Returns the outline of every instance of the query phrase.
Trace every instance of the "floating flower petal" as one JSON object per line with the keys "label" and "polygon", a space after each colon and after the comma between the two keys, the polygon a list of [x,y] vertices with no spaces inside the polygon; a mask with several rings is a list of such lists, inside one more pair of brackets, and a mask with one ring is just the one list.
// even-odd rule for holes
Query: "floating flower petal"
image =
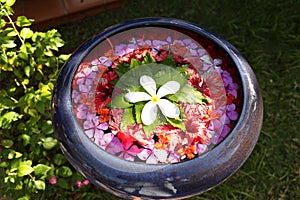
{"label": "floating flower petal", "polygon": [[126,98],[124,99],[130,102],[133,103],[144,101],[148,101],[151,100],[151,96],[148,94],[144,92],[130,92],[126,93],[124,97]]}
{"label": "floating flower petal", "polygon": [[170,118],[175,118],[179,116],[180,115],[180,111],[178,107],[174,104],[168,100],[166,99],[160,99],[158,103],[157,104],[164,115]]}
{"label": "floating flower petal", "polygon": [[143,124],[147,125],[151,125],[155,120],[157,116],[157,112],[158,110],[156,104],[151,102],[152,101],[150,101],[146,103],[142,111],[141,116],[141,117]]}
{"label": "floating flower petal", "polygon": [[180,87],[180,84],[178,82],[174,81],[170,81],[164,84],[164,85],[160,87],[157,93],[157,96],[160,98],[166,96],[170,94],[174,94],[179,91]]}
{"label": "floating flower petal", "polygon": [[152,96],[156,94],[156,84],[154,80],[149,76],[143,75],[145,76],[141,76],[140,79],[140,83],[143,88]]}

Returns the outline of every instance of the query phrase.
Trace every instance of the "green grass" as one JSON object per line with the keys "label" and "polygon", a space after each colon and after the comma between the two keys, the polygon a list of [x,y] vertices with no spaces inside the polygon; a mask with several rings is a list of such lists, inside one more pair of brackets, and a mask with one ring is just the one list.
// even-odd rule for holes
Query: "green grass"
{"label": "green grass", "polygon": [[[232,0],[132,0],[118,9],[107,11],[72,24],[62,26],[58,28],[67,44],[63,49],[65,53],[70,53],[85,40],[109,26],[131,19],[146,17],[164,17],[177,18],[193,22],[218,34],[230,42],[241,52],[251,65],[256,75],[261,88],[264,101],[264,120],[260,138],[252,154],[239,171],[222,184],[202,195],[190,199],[295,199],[300,199],[300,113],[300,1],[296,0],[283,1],[269,0],[251,0],[244,1]],[[94,196],[104,199],[118,199],[111,195],[93,188]]]}

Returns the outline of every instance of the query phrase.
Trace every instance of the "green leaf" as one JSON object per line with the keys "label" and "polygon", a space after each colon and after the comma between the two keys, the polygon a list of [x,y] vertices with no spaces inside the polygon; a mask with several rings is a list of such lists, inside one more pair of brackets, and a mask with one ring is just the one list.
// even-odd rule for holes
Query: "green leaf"
{"label": "green leaf", "polygon": [[135,60],[137,59],[132,58],[130,64],[130,69],[134,68],[140,65],[139,61]]}
{"label": "green leaf", "polygon": [[138,124],[142,123],[141,118],[141,114],[142,110],[144,107],[145,103],[141,102],[142,103],[136,103],[134,106],[135,116],[135,120],[137,124]]}
{"label": "green leaf", "polygon": [[57,144],[57,140],[52,137],[49,137],[45,138],[45,139],[43,143],[43,147],[48,150],[49,150],[56,146]]}
{"label": "green leaf", "polygon": [[11,67],[9,67],[6,65],[8,61],[8,58],[6,54],[2,52],[1,54],[0,52],[0,63],[5,64],[5,66],[0,65],[0,70],[8,71],[12,71],[14,69]]}
{"label": "green leaf", "polygon": [[28,54],[24,52],[19,52],[18,55],[18,57],[24,60],[28,60]]}
{"label": "green leaf", "polygon": [[44,53],[44,55],[51,57],[54,56],[53,52],[50,50],[45,50]]}
{"label": "green leaf", "polygon": [[5,162],[0,163],[0,167],[5,168],[9,165],[9,163],[4,161]]}
{"label": "green leaf", "polygon": [[204,96],[203,96],[201,92],[198,91],[194,88],[188,84],[185,84],[176,94],[168,95],[167,98],[172,101],[176,102],[180,102],[194,104],[203,104],[207,103],[207,101]]}
{"label": "green leaf", "polygon": [[39,113],[44,114],[45,114],[45,103],[40,101],[41,102],[38,102],[36,106],[37,106],[37,109]]}
{"label": "green leaf", "polygon": [[160,63],[160,65],[163,69],[164,70],[160,70],[154,74],[153,78],[156,82],[159,87],[166,83],[167,82],[173,80],[177,81],[180,84],[181,88],[185,85],[188,84],[187,81],[187,79],[182,74],[178,72],[177,68],[172,68],[165,65],[161,65]]}
{"label": "green leaf", "polygon": [[45,190],[46,186],[44,181],[42,180],[35,180],[34,182],[34,186],[35,184],[36,189],[41,190]]}
{"label": "green leaf", "polygon": [[[20,182],[16,185],[15,190],[22,190],[23,188],[23,182]],[[19,199],[18,198],[18,200],[19,200]]]}
{"label": "green leaf", "polygon": [[45,135],[49,135],[53,133],[54,131],[51,120],[46,120],[48,121],[43,122],[41,126],[42,126],[42,131]]}
{"label": "green leaf", "polygon": [[185,125],[181,119],[177,118],[170,118],[166,117],[167,122],[173,126],[183,130],[184,132],[186,129]]}
{"label": "green leaf", "polygon": [[122,69],[122,70],[125,75],[119,78],[119,80],[116,85],[116,87],[121,89],[125,91],[140,91],[141,85],[140,87],[139,81],[141,76],[143,75],[147,75],[151,77],[156,81],[157,87],[159,87],[166,83],[166,82],[171,80],[175,80],[182,86],[187,83],[187,79],[180,73],[174,68],[161,64],[153,63],[149,63],[151,64],[147,64],[141,65],[129,71]]}
{"label": "green leaf", "polygon": [[6,25],[6,21],[4,19],[0,19],[0,28],[2,28]]}
{"label": "green leaf", "polygon": [[22,117],[23,116],[13,111],[10,111],[6,113],[2,116],[0,116],[0,126],[2,129],[6,129],[11,127],[11,122],[16,121]]}
{"label": "green leaf", "polygon": [[30,197],[26,196],[24,196],[17,199],[18,200],[30,200]]}
{"label": "green leaf", "polygon": [[65,179],[59,179],[58,178],[57,183],[56,185],[64,189],[70,189],[71,186],[70,185]]}
{"label": "green leaf", "polygon": [[176,63],[173,57],[174,56],[169,55],[163,62],[160,63],[162,64],[173,67],[176,67]]}
{"label": "green leaf", "polygon": [[140,63],[144,64],[155,63],[156,61],[155,60],[150,53],[147,52],[142,62]]}
{"label": "green leaf", "polygon": [[31,67],[32,66],[25,66],[24,71],[26,76],[29,77],[30,77]]}
{"label": "green leaf", "polygon": [[25,78],[24,78],[21,83],[23,86],[30,84],[29,83],[29,79]]}
{"label": "green leaf", "polygon": [[27,146],[30,142],[30,136],[26,134],[23,134],[18,137],[23,140],[23,146]]}
{"label": "green leaf", "polygon": [[128,109],[124,109],[124,112],[122,118],[121,127],[125,127],[135,123],[135,120],[133,114],[133,109],[131,108],[126,108]]}
{"label": "green leaf", "polygon": [[14,150],[10,150],[10,151],[7,156],[7,158],[11,160],[15,158],[19,158],[23,156],[23,154],[19,152],[17,152]]}
{"label": "green leaf", "polygon": [[14,150],[12,151],[8,154],[7,158],[11,160],[12,159],[14,158],[15,152]]}
{"label": "green leaf", "polygon": [[6,0],[6,5],[11,7],[12,6],[15,4],[16,0]]}
{"label": "green leaf", "polygon": [[73,175],[72,171],[69,167],[65,166],[63,166],[59,168],[56,170],[56,175],[63,177],[69,177]]}
{"label": "green leaf", "polygon": [[20,166],[21,160],[22,159],[13,159],[10,163],[11,167],[10,165],[10,170],[8,171],[13,172],[17,171],[19,166]]}
{"label": "green leaf", "polygon": [[18,173],[16,174],[20,177],[22,177],[29,174],[35,170],[30,166],[32,165],[30,165],[26,162],[21,162],[18,168]]}
{"label": "green leaf", "polygon": [[71,55],[72,54],[63,54],[59,56],[59,60],[60,59],[64,61],[68,60]]}
{"label": "green leaf", "polygon": [[[12,7],[6,4],[3,5],[5,6],[1,6],[1,9],[4,9],[7,13],[9,15],[13,15],[14,13],[14,11]],[[4,1],[4,3],[7,3],[5,0]]]}
{"label": "green leaf", "polygon": [[4,40],[2,44],[0,44],[4,47],[9,48],[13,48],[17,46],[14,42],[14,40]]}
{"label": "green leaf", "polygon": [[54,163],[57,165],[61,165],[65,163],[67,161],[64,155],[60,154],[55,154],[54,158],[53,159]]}
{"label": "green leaf", "polygon": [[39,42],[43,40],[43,37],[44,39],[46,34],[41,32],[35,32],[32,37],[32,41],[35,42]]}
{"label": "green leaf", "polygon": [[24,39],[26,39],[31,38],[34,32],[29,28],[23,28],[20,33],[20,36]]}
{"label": "green leaf", "polygon": [[30,150],[36,154],[38,154],[36,155],[40,154],[41,150],[41,148],[39,144],[39,138],[37,134],[35,134],[31,136],[30,139]]}
{"label": "green leaf", "polygon": [[[40,116],[37,111],[36,109],[28,109],[26,113],[28,113],[31,117],[35,118],[36,117],[40,117]],[[32,103],[34,102],[29,102]]]}
{"label": "green leaf", "polygon": [[123,93],[115,97],[113,97],[111,102],[110,107],[115,108],[128,108],[133,106],[134,105],[128,102],[124,99],[125,94]]}
{"label": "green leaf", "polygon": [[15,158],[19,158],[23,156],[23,154],[19,152],[15,152]]}
{"label": "green leaf", "polygon": [[45,85],[41,83],[39,85],[39,91],[41,95],[41,97],[45,97],[48,98],[48,96],[50,101],[51,98],[51,94],[52,96],[51,89],[51,83],[47,84],[49,85]]}
{"label": "green leaf", "polygon": [[63,46],[64,44],[64,42],[61,38],[57,37],[53,37],[55,38],[51,38],[51,42],[50,45],[53,50],[58,50],[58,48]]}
{"label": "green leaf", "polygon": [[9,147],[13,146],[14,142],[11,140],[7,139],[3,139],[1,142],[2,146],[6,148],[11,148]]}
{"label": "green leaf", "polygon": [[34,20],[30,19],[26,19],[28,18],[25,16],[19,16],[16,21],[16,25],[20,27],[29,26],[31,25]]}
{"label": "green leaf", "polygon": [[164,116],[159,112],[158,113],[156,119],[152,124],[148,125],[143,125],[144,132],[145,132],[148,138],[150,138],[153,132],[156,127],[162,125],[166,123],[166,120]]}
{"label": "green leaf", "polygon": [[[0,109],[14,109],[16,106],[16,104],[13,100],[9,99],[9,97],[5,95],[6,96],[1,95],[1,92],[3,95],[2,91],[3,92],[5,91],[3,90],[1,91],[0,92],[0,105],[3,107]],[[13,93],[15,91],[14,88],[9,88],[11,87],[7,88],[8,91]]]}
{"label": "green leaf", "polygon": [[8,33],[7,32],[7,36],[12,37],[17,36],[17,34],[18,34],[16,30],[12,29],[13,30]]}
{"label": "green leaf", "polygon": [[129,71],[128,72],[128,68],[121,68],[120,66],[120,69],[124,75],[125,76],[120,77],[118,83],[117,81],[116,87],[121,89],[125,91],[138,91],[138,88],[142,86],[139,85],[139,80],[142,75],[147,75],[153,77],[155,73],[157,73],[161,70],[163,70],[158,64],[154,63],[152,64],[142,65],[133,69]]}
{"label": "green leaf", "polygon": [[48,166],[43,164],[39,164],[33,167],[34,171],[34,174],[37,175],[46,175],[47,173],[47,172],[52,168]]}
{"label": "green leaf", "polygon": [[177,70],[177,71],[184,75],[187,80],[190,76],[190,74],[186,74],[185,72],[189,67],[189,65],[183,65],[179,67],[174,68]]}
{"label": "green leaf", "polygon": [[118,63],[118,69],[117,67],[114,71],[118,74],[119,78],[123,76],[123,74],[125,74],[129,69],[130,65],[126,63]]}

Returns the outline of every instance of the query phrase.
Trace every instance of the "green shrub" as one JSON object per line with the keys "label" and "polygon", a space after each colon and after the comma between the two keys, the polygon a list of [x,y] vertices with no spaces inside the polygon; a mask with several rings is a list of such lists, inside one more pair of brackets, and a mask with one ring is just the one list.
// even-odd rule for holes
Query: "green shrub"
{"label": "green shrub", "polygon": [[55,30],[51,30],[44,32],[36,32],[30,29],[33,20],[28,19],[24,16],[17,17],[16,22],[12,20],[13,11],[11,6],[15,3],[15,0],[0,0],[0,97],[0,197],[18,199],[61,199],[76,193],[76,181],[83,181],[83,177],[74,171],[61,153],[53,133],[51,118],[51,98],[55,80],[59,69],[62,64],[68,57],[67,55],[59,55],[58,51],[64,44],[60,34]]}

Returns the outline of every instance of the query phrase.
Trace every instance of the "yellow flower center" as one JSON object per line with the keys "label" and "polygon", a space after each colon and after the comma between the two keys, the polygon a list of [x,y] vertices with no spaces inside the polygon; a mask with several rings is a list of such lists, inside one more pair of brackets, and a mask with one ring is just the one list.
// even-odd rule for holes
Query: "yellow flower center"
{"label": "yellow flower center", "polygon": [[153,95],[155,96],[152,96],[151,100],[153,103],[157,103],[159,101],[159,97],[157,95]]}

